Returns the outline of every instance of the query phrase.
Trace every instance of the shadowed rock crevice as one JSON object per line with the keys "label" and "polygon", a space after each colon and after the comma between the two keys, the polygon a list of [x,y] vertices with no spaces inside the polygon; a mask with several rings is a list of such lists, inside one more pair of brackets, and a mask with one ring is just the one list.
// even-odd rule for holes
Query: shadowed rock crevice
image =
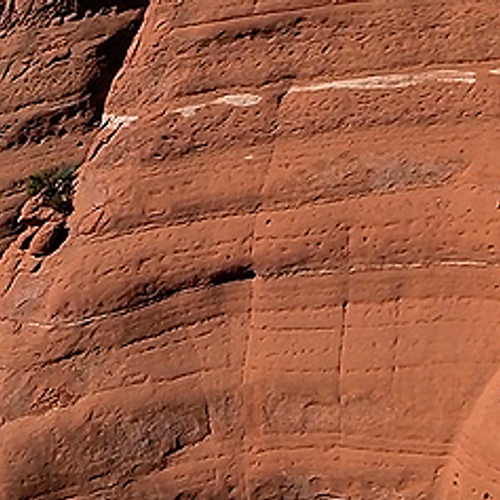
{"label": "shadowed rock crevice", "polygon": [[[99,124],[104,105],[112,80],[122,65],[129,47],[142,22],[146,3],[140,0],[115,8],[100,10],[92,17],[78,19],[77,12],[68,22],[63,14],[67,6],[53,3],[40,7],[41,11],[45,8],[56,9],[50,16],[61,21],[58,25],[47,27],[42,19],[38,16],[35,3],[21,6],[33,13],[33,23],[27,25],[24,19],[28,14],[22,13],[13,14],[11,28],[3,33],[0,46],[0,69],[4,70],[0,83],[0,150],[29,145],[43,144],[50,138],[60,138],[75,132],[86,133]],[[21,7],[14,5],[14,12]]]}
{"label": "shadowed rock crevice", "polygon": [[[2,12],[0,22],[0,150],[21,157],[31,155],[22,151],[32,149],[41,159],[31,165],[26,165],[11,179],[0,181],[0,209],[4,212],[0,220],[0,256],[23,228],[17,220],[22,204],[27,200],[22,188],[29,174],[46,170],[58,165],[74,161],[81,162],[85,153],[85,145],[100,122],[105,102],[113,79],[123,64],[128,49],[142,22],[147,1],[141,0],[118,2],[36,1],[26,2],[10,0],[0,5]],[[59,247],[68,229],[63,228],[52,241],[50,253]],[[76,144],[69,153],[57,145],[59,141]],[[59,156],[63,159],[55,163],[49,158]]]}
{"label": "shadowed rock crevice", "polygon": [[139,28],[143,18],[141,13],[139,17],[118,31],[97,48],[96,53],[97,66],[94,78],[89,81],[87,88],[87,92],[91,96],[90,101],[91,106],[94,111],[94,120],[100,123],[105,101],[109,92],[112,81],[122,66],[128,50]]}
{"label": "shadowed rock crevice", "polygon": [[225,284],[233,282],[251,280],[255,278],[256,274],[249,264],[246,266],[237,266],[225,269],[211,276],[209,281],[210,285],[216,286]]}
{"label": "shadowed rock crevice", "polygon": [[[250,264],[246,265],[236,265],[232,267],[222,268],[208,275],[202,271],[195,273],[189,278],[177,281],[165,279],[136,283],[123,289],[121,294],[114,301],[114,307],[105,307],[104,301],[95,308],[96,316],[125,314],[143,309],[152,305],[162,303],[183,292],[214,287],[220,287],[237,282],[251,281],[256,277],[256,273]],[[92,317],[82,318],[91,321]]]}

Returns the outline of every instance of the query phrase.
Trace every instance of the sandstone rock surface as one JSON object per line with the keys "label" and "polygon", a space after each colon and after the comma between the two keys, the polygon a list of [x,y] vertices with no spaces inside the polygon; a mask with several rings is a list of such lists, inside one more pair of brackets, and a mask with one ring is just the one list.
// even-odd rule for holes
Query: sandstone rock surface
{"label": "sandstone rock surface", "polygon": [[[488,0],[417,1],[243,0],[151,0],[144,13],[136,3],[117,4],[100,13],[89,2],[4,4],[1,54],[14,67],[29,53],[29,66],[5,83],[0,119],[11,125],[0,129],[2,214],[20,210],[22,191],[14,184],[49,160],[83,158],[65,243],[47,256],[29,254],[39,232],[28,232],[4,252],[0,267],[0,499],[295,499],[481,499],[498,497],[500,457],[498,403],[500,352],[499,274],[500,6]],[[64,66],[54,78],[47,59],[48,47],[59,47],[51,57]],[[103,111],[103,126],[94,128]]]}
{"label": "sandstone rock surface", "polygon": [[[102,4],[82,1],[8,0],[0,4],[0,148],[2,168],[0,175],[0,254],[4,251],[19,229],[16,223],[19,207],[25,199],[21,182],[31,174],[51,167],[82,161],[91,138],[93,126],[100,120],[105,97],[112,79],[121,66],[126,51],[141,22],[144,3],[139,0],[120,3],[120,10],[101,10]],[[88,17],[84,17],[83,10],[90,12]]]}

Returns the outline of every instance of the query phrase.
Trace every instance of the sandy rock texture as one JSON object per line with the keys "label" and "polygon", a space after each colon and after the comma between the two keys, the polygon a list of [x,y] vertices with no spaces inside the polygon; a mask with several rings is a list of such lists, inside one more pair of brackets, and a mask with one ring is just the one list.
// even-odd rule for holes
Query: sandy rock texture
{"label": "sandy rock texture", "polygon": [[[499,391],[500,337],[500,232],[500,6],[489,0],[414,1],[246,0],[151,0],[144,13],[137,4],[106,5],[104,12],[80,2],[4,4],[0,58],[21,62],[21,49],[31,54],[22,85],[6,79],[0,119],[12,124],[2,136],[0,177],[15,181],[50,158],[82,157],[72,215],[62,221],[48,217],[41,226],[27,225],[0,261],[0,499],[159,500],[490,499],[500,495]],[[58,39],[70,51],[55,79],[45,58]],[[56,247],[45,246],[55,225],[68,231]],[[34,221],[38,206],[14,209]]]}
{"label": "sandy rock texture", "polygon": [[107,8],[100,2],[51,1],[35,0],[28,1],[8,0],[0,5],[0,159],[2,166],[0,174],[0,254],[4,251],[10,242],[21,229],[16,223],[18,209],[25,199],[22,183],[30,174],[55,166],[82,161],[92,136],[92,130],[100,120],[105,99],[112,79],[121,66],[127,50],[141,22],[144,3],[138,0]]}

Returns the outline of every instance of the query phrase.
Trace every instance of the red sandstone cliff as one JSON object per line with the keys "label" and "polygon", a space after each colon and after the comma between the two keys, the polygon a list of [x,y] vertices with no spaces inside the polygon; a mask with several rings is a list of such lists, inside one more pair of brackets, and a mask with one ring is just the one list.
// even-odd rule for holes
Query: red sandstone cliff
{"label": "red sandstone cliff", "polygon": [[[500,7],[488,0],[439,2],[292,0],[151,1],[144,13],[139,2],[94,8],[93,2],[5,2],[2,17],[0,104],[0,177],[4,251],[0,273],[0,499],[169,499],[484,498],[500,496],[497,394],[500,353],[499,320],[499,215]],[[67,239],[49,256],[32,255],[25,227],[14,223],[25,194],[18,182],[43,166],[82,159]]]}

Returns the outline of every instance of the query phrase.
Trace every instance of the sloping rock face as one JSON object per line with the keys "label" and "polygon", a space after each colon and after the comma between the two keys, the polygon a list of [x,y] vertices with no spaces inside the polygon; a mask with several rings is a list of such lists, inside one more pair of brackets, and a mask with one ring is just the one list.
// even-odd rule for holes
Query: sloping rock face
{"label": "sloping rock face", "polygon": [[103,8],[100,2],[51,2],[39,0],[25,1],[9,0],[0,5],[0,153],[2,165],[0,176],[0,255],[21,228],[16,223],[17,210],[24,199],[22,182],[28,175],[50,167],[82,161],[92,136],[92,129],[100,120],[105,98],[112,79],[121,66],[127,49],[142,20],[141,0],[128,3],[127,8]]}
{"label": "sloping rock face", "polygon": [[[102,128],[89,136],[66,240],[50,256],[31,256],[23,242],[10,247],[2,258],[0,316],[0,499],[8,499],[334,499],[490,498],[495,496],[499,465],[497,443],[483,433],[499,429],[496,407],[500,353],[499,318],[499,218],[500,70],[500,7],[488,0],[440,2],[292,0],[152,1],[106,98]],[[77,20],[38,29],[51,34],[90,22],[107,27],[138,15],[133,8],[79,20],[85,8],[72,7]],[[1,158],[24,158],[34,166],[44,150],[15,142]],[[80,123],[89,127],[102,108],[94,106],[89,123],[83,114]],[[59,138],[53,147],[60,153],[66,142]],[[8,15],[6,26],[16,25],[16,16]],[[81,76],[63,83],[81,85]]]}
{"label": "sloping rock face", "polygon": [[498,438],[498,430],[500,426],[498,394],[500,381],[500,375],[498,371],[486,387],[460,432],[452,457],[446,467],[441,481],[439,495],[443,498],[451,499],[464,498],[480,498],[484,500],[498,497],[500,490],[498,484],[498,469],[500,444]]}

